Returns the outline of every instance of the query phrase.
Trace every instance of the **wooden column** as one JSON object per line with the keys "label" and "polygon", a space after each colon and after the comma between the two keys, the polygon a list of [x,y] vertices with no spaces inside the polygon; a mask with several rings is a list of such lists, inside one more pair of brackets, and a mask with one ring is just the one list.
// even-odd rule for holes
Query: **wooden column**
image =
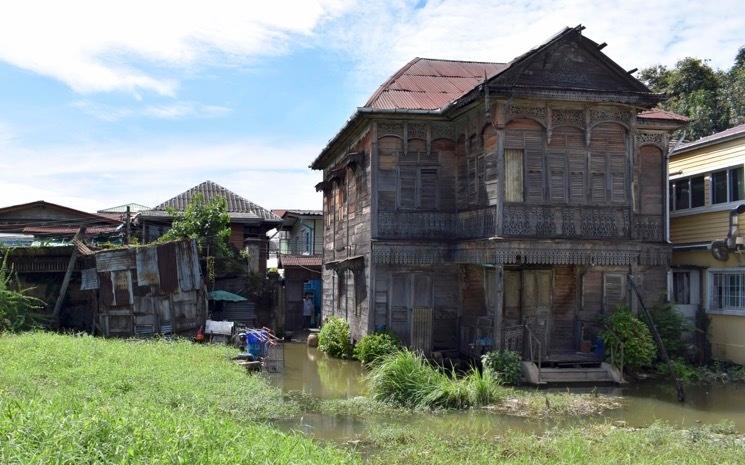
{"label": "wooden column", "polygon": [[504,292],[504,278],[503,280],[504,271],[502,265],[497,265],[496,268],[494,279],[496,279],[495,288],[496,292],[493,313],[494,311],[493,324],[494,324],[493,333],[494,344],[496,349],[501,349],[503,322]]}

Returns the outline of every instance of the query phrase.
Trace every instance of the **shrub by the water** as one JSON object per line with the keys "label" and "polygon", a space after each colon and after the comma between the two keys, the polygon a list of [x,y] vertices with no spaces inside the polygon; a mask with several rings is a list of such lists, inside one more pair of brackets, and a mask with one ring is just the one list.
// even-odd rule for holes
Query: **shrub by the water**
{"label": "shrub by the water", "polygon": [[649,367],[654,361],[656,354],[656,349],[654,341],[647,325],[636,317],[626,306],[620,306],[605,319],[605,329],[601,334],[606,346],[606,355],[612,350],[619,355],[623,346],[623,356],[624,366],[636,370],[645,367]]}
{"label": "shrub by the water", "polygon": [[658,303],[650,308],[650,312],[665,347],[670,357],[682,357],[686,355],[686,349],[683,337],[684,333],[688,328],[684,318],[670,303]]}
{"label": "shrub by the water", "polygon": [[352,352],[352,347],[350,339],[350,330],[348,322],[342,318],[334,317],[330,317],[323,325],[319,333],[318,340],[318,348],[329,355],[337,358],[341,358],[350,356]]}
{"label": "shrub by the water", "polygon": [[522,370],[521,356],[516,352],[509,350],[499,350],[485,353],[481,358],[484,372],[494,377],[502,383],[515,385],[519,383],[521,378]]}
{"label": "shrub by the water", "polygon": [[400,349],[399,344],[395,336],[390,333],[384,332],[367,334],[354,346],[354,357],[364,364],[369,365],[373,364],[376,360],[383,356],[396,352]]}
{"label": "shrub by the water", "polygon": [[372,396],[376,400],[410,408],[463,408],[494,403],[502,397],[503,391],[497,380],[490,376],[485,376],[473,369],[464,378],[458,378],[455,373],[448,374],[431,365],[424,357],[409,350],[405,349],[381,358],[372,368],[368,376]]}

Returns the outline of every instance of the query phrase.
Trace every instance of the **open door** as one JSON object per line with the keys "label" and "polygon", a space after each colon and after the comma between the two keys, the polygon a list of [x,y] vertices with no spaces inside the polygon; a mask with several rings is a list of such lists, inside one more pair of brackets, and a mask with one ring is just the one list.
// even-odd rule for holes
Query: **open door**
{"label": "open door", "polygon": [[[549,343],[551,311],[551,300],[552,270],[523,270],[522,275],[522,322],[529,328],[533,335],[541,341],[542,351],[545,356]],[[529,339],[524,342],[529,345]]]}

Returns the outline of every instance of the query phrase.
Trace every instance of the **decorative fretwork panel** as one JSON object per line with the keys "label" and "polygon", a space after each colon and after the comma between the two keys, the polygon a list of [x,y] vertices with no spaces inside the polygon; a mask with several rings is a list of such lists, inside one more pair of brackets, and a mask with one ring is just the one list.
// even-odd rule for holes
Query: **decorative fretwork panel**
{"label": "decorative fretwork panel", "polygon": [[574,238],[597,239],[629,238],[630,230],[630,213],[628,208],[548,206],[535,206],[520,204],[506,204],[504,208],[503,229],[503,236],[555,238]]}
{"label": "decorative fretwork panel", "polygon": [[663,220],[661,215],[638,215],[635,219],[635,223],[634,227],[635,233],[635,239],[652,242],[659,242],[663,240]]}
{"label": "decorative fretwork panel", "polygon": [[378,212],[378,237],[386,239],[438,239],[442,240],[461,239],[486,238],[494,236],[496,231],[496,210],[492,207],[465,211],[456,213],[440,212],[426,212],[406,211]]}

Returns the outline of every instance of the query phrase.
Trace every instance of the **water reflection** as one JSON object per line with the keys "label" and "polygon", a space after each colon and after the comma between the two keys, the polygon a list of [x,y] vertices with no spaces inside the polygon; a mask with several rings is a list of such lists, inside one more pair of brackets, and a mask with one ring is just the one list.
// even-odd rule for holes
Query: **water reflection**
{"label": "water reflection", "polygon": [[[623,397],[623,408],[597,416],[538,420],[499,415],[479,410],[449,412],[430,415],[421,414],[395,418],[334,416],[306,413],[302,417],[277,423],[281,429],[299,431],[319,439],[341,442],[362,438],[369,428],[390,425],[403,425],[440,433],[467,431],[480,434],[498,435],[506,429],[516,429],[532,432],[539,432],[557,426],[621,420],[630,426],[646,426],[659,419],[684,428],[700,423],[713,424],[726,420],[733,422],[738,431],[745,432],[745,386],[734,384],[726,385],[688,386],[686,390],[687,398],[685,403],[678,403],[674,385],[658,382],[644,382],[621,387],[597,387],[598,395],[610,395]],[[298,391],[323,399],[348,398],[365,394],[364,371],[358,362],[334,359],[304,344],[288,343],[285,347],[285,367],[282,373],[270,375],[271,381],[285,392]],[[572,388],[571,392],[591,392],[594,387]],[[554,388],[548,390],[566,392],[567,388]]]}

